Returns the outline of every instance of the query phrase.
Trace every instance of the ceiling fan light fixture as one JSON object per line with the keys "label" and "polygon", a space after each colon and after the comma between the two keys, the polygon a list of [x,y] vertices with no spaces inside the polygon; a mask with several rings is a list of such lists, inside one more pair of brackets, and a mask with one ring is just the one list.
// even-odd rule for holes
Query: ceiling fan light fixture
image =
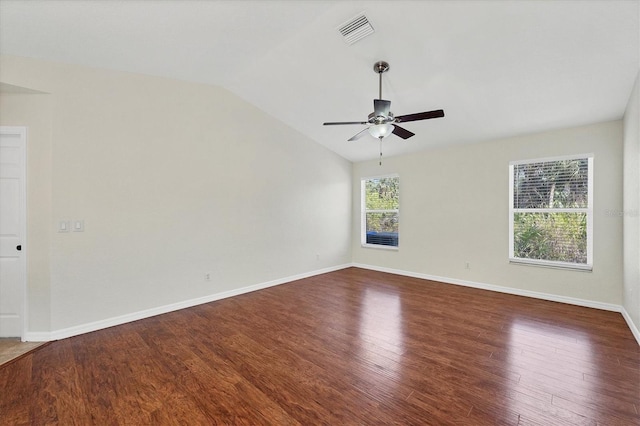
{"label": "ceiling fan light fixture", "polygon": [[403,123],[443,117],[445,116],[443,109],[398,116],[396,116],[390,111],[391,101],[382,99],[382,74],[389,70],[389,64],[384,61],[379,61],[374,64],[374,70],[379,76],[379,97],[373,101],[374,105],[374,111],[368,115],[367,121],[359,122],[326,122],[322,125],[351,125],[360,124],[369,126],[347,140],[350,141],[355,141],[368,133],[379,140],[382,148],[382,139],[387,137],[392,133],[405,140],[415,135],[414,133],[400,126],[392,123]]}
{"label": "ceiling fan light fixture", "polygon": [[368,128],[369,133],[374,137],[377,138],[384,138],[390,135],[393,131],[393,125],[386,123],[382,123],[384,124],[373,125]]}

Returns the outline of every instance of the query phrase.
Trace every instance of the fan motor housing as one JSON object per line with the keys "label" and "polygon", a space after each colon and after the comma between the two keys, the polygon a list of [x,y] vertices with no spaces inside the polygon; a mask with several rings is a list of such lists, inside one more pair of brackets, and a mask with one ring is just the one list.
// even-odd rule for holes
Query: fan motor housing
{"label": "fan motor housing", "polygon": [[375,125],[389,123],[394,121],[394,116],[392,112],[388,112],[388,116],[376,116],[374,111],[368,115],[368,122]]}

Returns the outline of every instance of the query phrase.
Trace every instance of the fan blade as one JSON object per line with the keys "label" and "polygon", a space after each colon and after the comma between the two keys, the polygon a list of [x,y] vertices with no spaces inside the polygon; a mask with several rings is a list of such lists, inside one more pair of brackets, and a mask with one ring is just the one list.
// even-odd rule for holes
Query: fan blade
{"label": "fan blade", "polygon": [[368,133],[368,128],[365,128],[365,129],[361,131],[349,139],[347,140],[350,141],[354,141],[361,138],[363,136],[367,133]]}
{"label": "fan blade", "polygon": [[355,124],[363,125],[367,125],[370,123],[366,122],[326,122],[322,124],[325,125],[357,125]]}
{"label": "fan blade", "polygon": [[399,122],[397,123],[422,120],[436,118],[444,117],[444,111],[440,109],[441,110],[437,110],[406,115],[400,116],[395,117],[394,122]]}
{"label": "fan blade", "polygon": [[392,133],[404,139],[407,139],[415,135],[415,134],[399,126],[395,125],[393,125],[394,129],[393,129]]}
{"label": "fan blade", "polygon": [[391,102],[387,100],[378,99],[374,99],[374,109],[375,115],[376,117],[380,116],[387,117],[389,114],[390,106]]}

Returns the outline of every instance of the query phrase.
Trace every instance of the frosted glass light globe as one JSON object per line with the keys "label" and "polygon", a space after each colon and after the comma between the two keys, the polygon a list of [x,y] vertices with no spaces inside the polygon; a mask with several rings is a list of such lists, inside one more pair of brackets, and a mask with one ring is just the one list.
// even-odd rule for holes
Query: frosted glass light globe
{"label": "frosted glass light globe", "polygon": [[369,127],[368,130],[371,135],[376,138],[383,138],[389,136],[393,131],[393,125],[386,123],[383,124],[375,125]]}

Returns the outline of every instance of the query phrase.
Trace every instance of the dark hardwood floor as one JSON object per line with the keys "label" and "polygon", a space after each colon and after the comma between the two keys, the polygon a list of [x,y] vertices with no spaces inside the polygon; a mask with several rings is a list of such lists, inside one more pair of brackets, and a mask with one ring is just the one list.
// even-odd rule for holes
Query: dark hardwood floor
{"label": "dark hardwood floor", "polygon": [[0,424],[123,425],[153,424],[342,425],[418,424],[423,425],[640,425],[640,348],[620,314],[351,268],[51,343],[18,360],[0,368]]}

